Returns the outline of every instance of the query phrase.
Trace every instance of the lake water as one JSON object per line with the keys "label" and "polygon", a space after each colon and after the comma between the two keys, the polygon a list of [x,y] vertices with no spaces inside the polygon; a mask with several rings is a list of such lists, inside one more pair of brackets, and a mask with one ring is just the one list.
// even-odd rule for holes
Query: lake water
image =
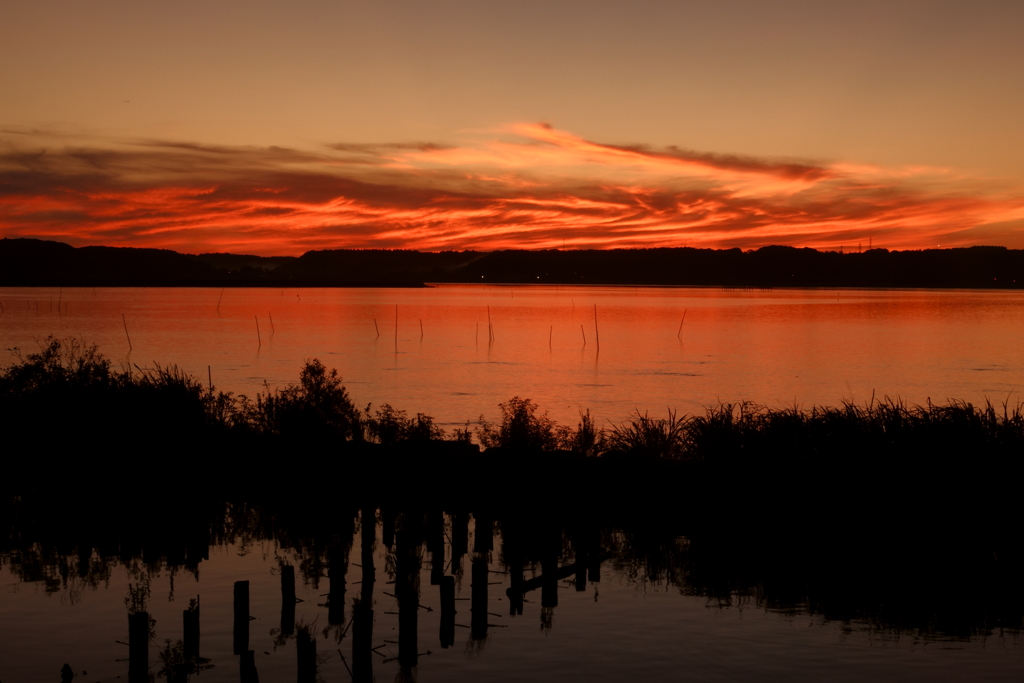
{"label": "lake water", "polygon": [[[135,465],[110,472],[108,459],[84,453],[40,453],[89,484],[61,488],[52,481],[0,482],[0,683],[56,682],[66,662],[79,683],[123,681],[241,681],[249,651],[260,681],[296,681],[299,662],[314,661],[322,681],[864,681],[1017,681],[1024,666],[1023,549],[1012,516],[943,499],[911,512],[876,498],[836,499],[836,488],[766,491],[752,504],[730,481],[696,482],[704,497],[686,508],[670,494],[644,505],[592,499],[586,490],[552,490],[543,472],[524,470],[479,486],[467,500],[490,500],[491,510],[461,508],[458,500],[410,511],[401,500],[357,509],[369,489],[329,455],[283,452],[278,463],[245,463],[271,474],[288,471],[300,485],[275,489],[261,507],[222,503],[156,485],[167,467],[181,474],[173,453],[151,458],[141,443]],[[31,351],[49,335],[94,341],[117,364],[175,364],[225,390],[251,394],[295,381],[302,361],[315,357],[339,369],[357,404],[382,403],[431,414],[446,426],[460,426],[515,395],[532,398],[562,423],[573,423],[581,406],[612,422],[638,410],[692,412],[719,401],[753,401],[773,406],[824,404],[888,395],[916,402],[951,398],[1016,402],[1023,382],[1024,293],[992,291],[732,291],[680,288],[441,287],[420,289],[0,289],[0,345]],[[181,641],[202,656],[176,677],[167,667]],[[248,581],[248,619],[236,619],[235,582]],[[184,612],[198,598],[200,631],[186,635]],[[801,512],[792,519],[769,514],[776,499]],[[307,631],[316,645],[315,661],[304,654]]]}
{"label": "lake water", "polygon": [[[809,574],[782,561],[793,582],[752,565],[726,590],[716,590],[712,569],[724,569],[718,552],[700,548],[700,539],[631,530],[548,526],[534,517],[529,525],[468,514],[362,512],[323,525],[329,533],[307,536],[251,511],[211,520],[193,514],[166,530],[123,535],[122,521],[102,530],[79,525],[46,531],[26,519],[0,557],[0,681],[23,683],[56,681],[65,662],[76,674],[75,683],[114,681],[239,681],[242,655],[251,650],[260,681],[295,681],[304,626],[315,643],[319,681],[706,681],[1019,681],[1024,659],[1019,612],[1013,616],[1018,630],[978,626],[970,617],[985,619],[984,597],[1006,586],[964,587],[975,607],[969,616],[950,606],[961,592],[948,584],[920,604],[899,595],[867,601],[857,590],[888,572],[884,559],[853,582],[806,581]],[[196,599],[201,613],[193,643],[207,670],[173,678],[163,658],[185,639],[183,611]],[[129,634],[129,612],[143,610],[151,621],[148,638]],[[238,625],[234,585],[248,581],[249,600]],[[145,599],[128,608],[129,587],[145,586]],[[857,617],[841,616],[850,604],[860,604]]]}
{"label": "lake water", "polygon": [[339,370],[357,405],[389,403],[397,408],[430,414],[446,427],[459,426],[483,414],[494,420],[498,403],[516,395],[533,399],[561,423],[574,423],[581,408],[591,408],[601,420],[618,422],[636,409],[662,415],[667,408],[690,413],[720,402],[752,401],[774,407],[861,401],[888,395],[916,403],[956,399],[1016,403],[1024,382],[1024,293],[1019,291],[821,290],[730,291],[709,288],[440,286],[421,289],[326,289],[4,288],[0,292],[0,347],[33,350],[48,335],[85,338],[118,363],[175,364],[224,390],[251,395],[296,381],[301,362],[314,357]]}

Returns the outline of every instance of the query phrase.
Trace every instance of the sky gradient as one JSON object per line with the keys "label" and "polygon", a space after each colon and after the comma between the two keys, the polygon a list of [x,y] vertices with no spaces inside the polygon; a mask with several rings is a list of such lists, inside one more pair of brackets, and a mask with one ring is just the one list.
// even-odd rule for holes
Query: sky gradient
{"label": "sky gradient", "polygon": [[457,249],[701,246],[753,248],[769,244],[855,249],[857,244],[902,248],[990,244],[1024,248],[1024,3],[934,1],[844,4],[812,2],[628,3],[313,2],[303,3],[28,3],[6,9],[0,35],[0,237],[31,236],[88,244],[279,254],[334,247]]}

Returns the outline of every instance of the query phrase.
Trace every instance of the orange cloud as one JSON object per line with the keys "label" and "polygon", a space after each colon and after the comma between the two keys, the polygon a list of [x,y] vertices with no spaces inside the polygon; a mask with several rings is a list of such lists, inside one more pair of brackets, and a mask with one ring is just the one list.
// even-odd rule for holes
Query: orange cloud
{"label": "orange cloud", "polygon": [[187,251],[228,251],[264,254],[298,254],[310,249],[336,248],[491,249],[514,248],[700,246],[753,248],[770,244],[825,247],[873,241],[876,246],[911,248],[972,243],[978,234],[1001,234],[1005,246],[1024,247],[1024,235],[1012,228],[986,232],[986,226],[1011,226],[1024,219],[1024,193],[942,168],[882,168],[844,163],[825,164],[596,143],[543,124],[518,124],[487,139],[456,145],[417,144],[335,144],[313,151],[278,148],[238,148],[155,141],[78,145],[55,137],[23,135],[0,138],[0,235],[56,239],[76,244],[164,247]]}

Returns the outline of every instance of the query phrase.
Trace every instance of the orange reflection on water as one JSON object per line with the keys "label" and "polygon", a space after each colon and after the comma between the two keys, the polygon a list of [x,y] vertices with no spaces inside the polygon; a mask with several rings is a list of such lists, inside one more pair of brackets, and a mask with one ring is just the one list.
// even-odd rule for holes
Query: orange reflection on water
{"label": "orange reflection on water", "polygon": [[429,413],[449,428],[484,415],[495,418],[498,403],[516,395],[533,399],[559,422],[574,423],[581,408],[592,408],[601,420],[619,421],[635,409],[661,414],[669,407],[688,413],[718,402],[753,401],[772,406],[826,404],[890,395],[918,403],[955,398],[1014,402],[1024,382],[1024,367],[1017,346],[1024,332],[1024,293],[1007,291],[839,290],[730,291],[706,288],[443,286],[417,289],[5,288],[1,290],[0,345],[30,351],[47,335],[85,337],[118,363],[177,364],[205,381],[209,373],[217,388],[248,394],[295,382],[301,362],[314,357],[339,370],[357,405],[389,403],[398,408]]}

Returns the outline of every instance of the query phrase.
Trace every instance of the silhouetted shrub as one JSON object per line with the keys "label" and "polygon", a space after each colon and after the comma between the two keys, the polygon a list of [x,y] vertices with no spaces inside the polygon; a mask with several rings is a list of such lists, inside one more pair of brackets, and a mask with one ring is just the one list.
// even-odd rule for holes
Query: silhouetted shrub
{"label": "silhouetted shrub", "polygon": [[498,446],[514,450],[553,450],[559,446],[559,434],[555,424],[546,413],[537,416],[538,407],[532,400],[514,397],[499,405],[502,415],[501,423],[495,426],[481,418],[477,436],[483,446],[488,447]]}
{"label": "silhouetted shrub", "polygon": [[360,413],[351,400],[335,369],[328,370],[317,358],[306,362],[300,372],[299,383],[273,392],[268,389],[267,394],[258,394],[254,402],[244,401],[241,408],[250,426],[257,432],[291,437],[314,438],[332,437],[344,441],[360,441],[364,438]]}
{"label": "silhouetted shrub", "polygon": [[367,406],[365,422],[366,431],[370,438],[380,444],[389,446],[401,443],[421,443],[444,439],[445,431],[435,425],[432,417],[418,412],[414,418],[408,418],[406,411],[396,409],[386,403],[371,414],[371,406]]}

